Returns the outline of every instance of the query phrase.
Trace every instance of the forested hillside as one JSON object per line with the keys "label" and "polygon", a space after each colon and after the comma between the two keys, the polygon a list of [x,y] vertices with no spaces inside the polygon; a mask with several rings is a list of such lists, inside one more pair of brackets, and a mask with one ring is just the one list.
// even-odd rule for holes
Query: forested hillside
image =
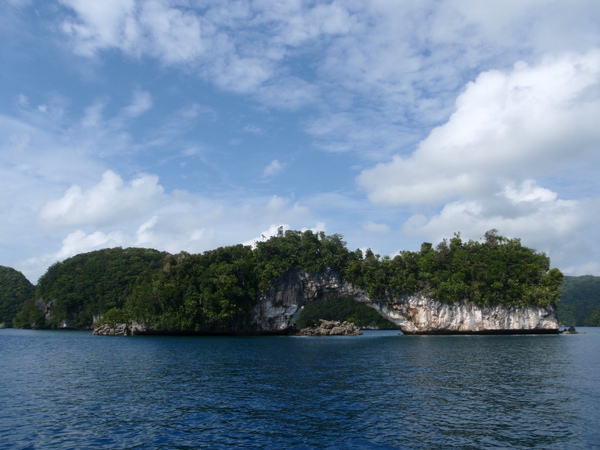
{"label": "forested hillside", "polygon": [[[138,278],[148,272],[155,271],[161,268],[166,254],[154,250],[138,248],[113,248],[80,254],[51,266],[39,280],[35,293],[37,304],[27,304],[18,320],[19,326],[25,327],[34,322],[40,327],[48,326],[54,328],[58,327],[61,321],[67,319],[74,328],[91,327],[94,315],[102,314],[112,308],[122,308],[126,300],[130,295]],[[47,303],[52,313],[47,322],[41,323],[37,306]]]}
{"label": "forested hillside", "polygon": [[565,276],[563,284],[561,288],[562,293],[561,300],[557,305],[558,318],[563,325],[570,326],[600,326],[600,277],[588,275],[579,277]]}
{"label": "forested hillside", "polygon": [[238,331],[248,326],[252,312],[260,293],[264,291],[279,277],[294,267],[316,275],[328,268],[338,272],[344,279],[366,289],[372,299],[384,301],[388,297],[425,291],[442,301],[450,302],[468,300],[480,305],[545,305],[554,303],[558,298],[562,274],[556,269],[550,269],[548,256],[522,246],[519,239],[508,239],[498,235],[495,230],[487,232],[483,240],[463,242],[459,234],[434,246],[425,242],[418,252],[402,252],[393,258],[381,257],[370,250],[348,250],[341,236],[336,234],[329,236],[322,232],[281,230],[279,235],[258,243],[254,249],[240,245],[221,248],[194,255],[184,252],[174,255],[146,249],[108,249],[79,255],[51,266],[40,280],[36,291],[37,303],[29,303],[23,311],[21,326],[43,321],[34,308],[41,305],[39,298],[50,308],[49,318],[43,326],[57,327],[66,321],[78,328],[91,326],[94,315],[103,315],[106,321],[145,321],[157,328],[175,332],[214,332],[219,330]]}
{"label": "forested hillside", "polygon": [[10,327],[16,315],[22,308],[26,301],[33,298],[35,288],[23,274],[12,268],[0,266],[0,324]]}

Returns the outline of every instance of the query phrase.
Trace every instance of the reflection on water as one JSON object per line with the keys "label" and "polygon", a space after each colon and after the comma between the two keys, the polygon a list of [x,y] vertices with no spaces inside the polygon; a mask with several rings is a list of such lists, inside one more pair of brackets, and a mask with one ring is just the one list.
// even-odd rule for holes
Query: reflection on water
{"label": "reflection on water", "polygon": [[588,448],[600,442],[600,332],[588,328],[585,334],[561,336],[402,336],[395,332],[369,332],[359,337],[138,337],[130,338],[98,337],[86,332],[0,330],[0,399],[0,446],[9,443],[11,448],[52,447],[170,448],[178,446],[221,448],[242,447],[434,448],[530,447],[547,448]]}

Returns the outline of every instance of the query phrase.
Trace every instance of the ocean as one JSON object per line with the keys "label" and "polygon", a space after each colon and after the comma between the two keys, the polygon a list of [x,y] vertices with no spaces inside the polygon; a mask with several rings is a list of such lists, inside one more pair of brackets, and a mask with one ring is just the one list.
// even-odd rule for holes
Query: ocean
{"label": "ocean", "polygon": [[366,331],[363,336],[309,337],[276,336],[262,337],[105,337],[82,331],[0,330],[0,448],[25,449],[141,448],[145,449],[228,448],[337,448],[341,449],[530,448],[557,449],[600,448],[600,328],[580,328],[578,335],[463,336],[404,336],[395,331]]}

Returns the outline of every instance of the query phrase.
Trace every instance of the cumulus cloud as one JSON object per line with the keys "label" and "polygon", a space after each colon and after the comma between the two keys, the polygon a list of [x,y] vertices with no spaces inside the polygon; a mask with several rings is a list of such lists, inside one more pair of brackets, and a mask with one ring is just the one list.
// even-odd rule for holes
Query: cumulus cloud
{"label": "cumulus cloud", "polygon": [[74,255],[104,248],[111,248],[121,246],[127,242],[127,237],[120,231],[105,233],[98,231],[88,234],[80,230],[78,230],[69,234],[62,242],[62,246],[59,252],[55,255],[56,259],[61,260]]}
{"label": "cumulus cloud", "polygon": [[40,209],[40,219],[46,223],[55,226],[76,226],[93,224],[100,227],[105,224],[125,221],[132,216],[137,216],[160,206],[164,202],[163,195],[164,189],[159,185],[157,176],[143,175],[125,184],[121,177],[111,171],[106,171],[99,183],[86,190],[77,185],[71,186],[60,199],[49,201]]}
{"label": "cumulus cloud", "polygon": [[263,176],[268,177],[274,176],[280,172],[285,168],[286,164],[281,163],[277,160],[274,160],[266,166],[263,172]]}
{"label": "cumulus cloud", "polygon": [[[284,222],[294,229],[325,218],[332,229],[375,240],[381,253],[389,239],[404,239],[396,232],[409,214],[413,216],[403,227],[404,234],[435,240],[461,230],[475,239],[492,226],[503,233],[535,239],[551,226],[556,248],[582,255],[588,250],[574,235],[589,235],[595,205],[596,173],[588,158],[597,154],[599,90],[598,49],[600,3],[594,0],[571,2],[506,0],[500,7],[492,2],[423,0],[419,2],[264,1],[196,2],[173,0],[59,0],[60,7],[35,8],[29,0],[9,0],[1,18],[0,32],[7,43],[7,74],[45,64],[36,46],[24,59],[22,49],[44,37],[43,51],[58,51],[67,42],[78,58],[50,52],[47,57],[69,63],[69,70],[52,72],[52,77],[64,76],[72,85],[56,84],[61,93],[42,95],[46,80],[15,97],[13,118],[7,105],[0,115],[1,188],[0,211],[11,215],[3,223],[3,235],[15,235],[23,223],[45,223],[44,232],[63,247],[47,255],[50,260],[101,245],[142,245],[177,251],[198,251],[247,239]],[[332,153],[318,157],[336,165],[326,181],[331,190],[295,200],[294,195],[251,198],[252,186],[240,186],[248,177],[234,172],[235,149],[218,142],[222,135],[240,144],[243,129],[250,155],[253,142],[280,137],[293,141],[295,154],[316,148]],[[279,192],[306,192],[305,187],[274,176],[285,167],[279,155],[262,172]],[[375,166],[362,172],[357,181],[372,203],[368,203],[346,184],[366,163]],[[119,93],[111,95],[117,64],[128,69],[127,77],[119,77]],[[77,77],[90,60],[95,70],[93,81]],[[130,175],[142,172],[159,173],[162,183],[152,175]],[[131,94],[123,93],[123,86],[136,86]],[[195,192],[173,191],[177,184]],[[219,127],[227,120],[235,132]],[[312,159],[304,153],[299,168]],[[268,108],[286,110],[278,117]],[[195,102],[214,105],[212,110]],[[59,39],[49,33],[59,29]],[[264,146],[254,154],[264,156]]]}
{"label": "cumulus cloud", "polygon": [[560,267],[568,274],[585,274],[585,264],[580,268],[568,263],[576,253],[582,261],[595,258],[594,249],[598,243],[597,237],[590,241],[590,236],[597,234],[600,220],[600,202],[596,200],[558,200],[555,194],[540,188],[543,192],[542,198],[524,186],[515,199],[514,192],[504,192],[491,201],[477,200],[464,200],[447,203],[438,214],[428,217],[424,215],[415,215],[405,222],[402,231],[408,235],[422,237],[435,243],[459,230],[465,239],[480,239],[486,230],[498,229],[503,236],[518,237],[527,245],[547,254],[551,257],[553,266]]}
{"label": "cumulus cloud", "polygon": [[367,192],[373,202],[392,205],[435,203],[444,202],[457,196],[487,194],[502,190],[506,180],[521,181],[534,175],[546,175],[564,167],[569,161],[580,160],[596,150],[600,144],[600,129],[597,125],[600,115],[600,51],[592,51],[583,55],[571,54],[548,59],[535,66],[519,63],[510,71],[487,71],[469,84],[456,101],[456,111],[445,124],[435,128],[410,157],[395,156],[391,162],[378,165],[361,173],[357,181]]}
{"label": "cumulus cloud", "polygon": [[[142,175],[127,182],[112,171],[107,171],[99,182],[87,189],[76,186],[69,188],[61,198],[47,202],[40,211],[39,215],[46,228],[55,238],[60,235],[61,246],[54,251],[47,251],[19,262],[16,266],[34,281],[53,263],[77,254],[114,246],[153,248],[174,253],[184,250],[194,254],[222,246],[253,242],[252,236],[259,236],[272,229],[278,229],[271,224],[285,222],[285,228],[303,229],[304,224],[314,222],[308,209],[294,202],[292,198],[273,196],[266,198],[224,198],[217,200],[184,191],[165,192],[156,176]],[[324,225],[317,223],[316,229],[324,229]]]}
{"label": "cumulus cloud", "polygon": [[578,196],[576,200],[562,197],[560,190],[567,190],[569,185],[593,184],[594,172],[580,168],[594,159],[600,146],[600,129],[595,125],[600,118],[600,51],[595,50],[582,54],[571,53],[545,58],[537,64],[516,63],[510,70],[486,71],[468,84],[456,101],[456,109],[447,122],[432,130],[410,156],[396,155],[392,160],[363,171],[356,180],[374,204],[389,207],[407,207],[417,211],[403,224],[402,233],[436,242],[458,230],[468,239],[480,239],[485,231],[493,228],[510,237],[521,237],[526,244],[550,255],[554,265],[565,268],[566,273],[579,274],[590,265],[570,266],[568,262],[576,253],[581,261],[596,258],[589,236],[596,234],[600,218],[597,199]]}

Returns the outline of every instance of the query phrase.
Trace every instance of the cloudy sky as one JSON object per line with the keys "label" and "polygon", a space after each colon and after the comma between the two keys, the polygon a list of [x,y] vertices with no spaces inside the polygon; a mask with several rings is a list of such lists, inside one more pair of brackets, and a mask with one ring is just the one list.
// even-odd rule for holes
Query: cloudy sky
{"label": "cloudy sky", "polygon": [[0,264],[21,270],[34,284],[50,264],[78,253],[114,246],[135,246],[194,253],[226,245],[249,243],[282,227],[342,233],[350,249],[370,247],[381,256],[419,248],[423,241],[435,243],[459,231],[464,239],[478,240],[492,227],[551,257],[552,265],[571,275],[600,273],[600,3],[596,0],[417,1],[177,0],[3,0],[0,9]]}

